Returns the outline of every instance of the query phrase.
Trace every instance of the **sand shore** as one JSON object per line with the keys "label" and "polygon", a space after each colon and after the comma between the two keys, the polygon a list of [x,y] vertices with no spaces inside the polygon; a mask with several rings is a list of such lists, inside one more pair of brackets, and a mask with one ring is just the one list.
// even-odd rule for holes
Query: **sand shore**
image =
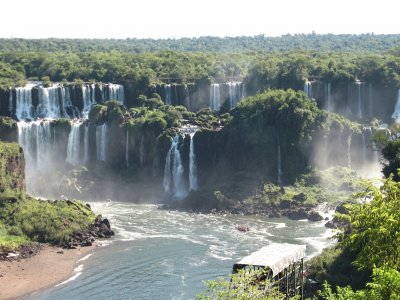
{"label": "sand shore", "polygon": [[[68,279],[76,266],[78,260],[94,251],[95,247],[84,247],[77,249],[68,250],[46,245],[40,253],[30,258],[17,261],[0,261],[0,299],[12,299],[24,296],[45,288],[51,287]],[[56,253],[61,251],[64,253]]]}

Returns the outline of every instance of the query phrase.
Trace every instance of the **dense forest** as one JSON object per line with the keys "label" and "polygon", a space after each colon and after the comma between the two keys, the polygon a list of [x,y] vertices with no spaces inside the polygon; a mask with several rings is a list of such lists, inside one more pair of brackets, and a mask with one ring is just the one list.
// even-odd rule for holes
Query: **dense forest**
{"label": "dense forest", "polygon": [[214,37],[210,36],[194,38],[168,39],[138,39],[134,38],[120,39],[58,39],[54,38],[50,39],[0,39],[0,51],[34,51],[57,52],[108,52],[114,50],[124,52],[138,53],[145,52],[158,52],[164,50],[191,52],[235,52],[258,51],[286,51],[295,49],[342,52],[350,51],[361,52],[365,51],[374,52],[382,52],[398,46],[400,41],[400,35],[396,34],[387,35],[379,34],[363,34],[359,35],[343,34],[339,35],[327,34],[297,34],[293,35],[289,34],[278,37],[270,37],[262,35],[251,37],[244,36],[234,37]]}

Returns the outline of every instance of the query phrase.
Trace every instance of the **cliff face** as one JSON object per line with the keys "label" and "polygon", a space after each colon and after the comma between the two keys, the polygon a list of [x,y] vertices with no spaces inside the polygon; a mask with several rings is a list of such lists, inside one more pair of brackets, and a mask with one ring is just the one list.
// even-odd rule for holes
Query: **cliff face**
{"label": "cliff face", "polygon": [[21,191],[25,191],[25,163],[23,151],[21,147],[17,144],[13,143],[6,143],[0,142],[0,192],[4,192],[8,190]]}

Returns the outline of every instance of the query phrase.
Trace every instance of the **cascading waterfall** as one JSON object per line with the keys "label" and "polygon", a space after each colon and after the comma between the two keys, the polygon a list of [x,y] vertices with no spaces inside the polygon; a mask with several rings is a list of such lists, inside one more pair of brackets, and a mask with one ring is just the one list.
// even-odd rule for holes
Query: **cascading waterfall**
{"label": "cascading waterfall", "polygon": [[367,148],[365,136],[363,132],[361,132],[362,139],[363,143],[362,150],[363,158],[363,162],[365,165],[368,161],[367,154]]}
{"label": "cascading waterfall", "polygon": [[219,84],[213,83],[215,84],[211,84],[210,88],[210,92],[209,105],[210,110],[217,111],[221,108],[222,103],[221,103],[220,84]]}
{"label": "cascading waterfall", "polygon": [[108,84],[109,92],[109,99],[107,100],[117,100],[122,104],[124,104],[125,99],[124,94],[124,89],[122,85],[118,84],[110,84],[112,83]]}
{"label": "cascading waterfall", "polygon": [[197,166],[195,150],[194,143],[194,136],[196,132],[195,130],[194,132],[190,134],[190,143],[189,162],[189,190],[194,190],[194,191],[198,189],[197,170]]}
{"label": "cascading waterfall", "polygon": [[72,114],[72,118],[78,118],[79,116],[79,110],[75,107],[73,106],[70,95],[69,89],[65,87],[64,87],[60,89],[61,91],[61,116],[64,118],[69,118],[69,116],[67,112],[67,108],[69,108],[70,109]]}
{"label": "cascading waterfall", "polygon": [[97,160],[104,161],[106,161],[107,157],[107,143],[108,145],[107,136],[107,126],[108,125],[105,124],[98,126],[96,128],[96,146]]}
{"label": "cascading waterfall", "polygon": [[62,92],[65,88],[58,85],[53,85],[55,86],[44,88],[46,87],[39,87],[39,103],[36,109],[36,117],[47,118],[55,118],[68,117],[66,112],[66,108],[68,105],[72,105],[70,99],[67,100],[65,96],[67,95],[66,91]]}
{"label": "cascading waterfall", "polygon": [[[96,88],[95,84],[83,84],[81,88],[82,90],[82,96],[83,108],[81,113],[78,108],[73,106],[71,97],[69,87],[62,84],[56,83],[49,87],[42,86],[41,83],[34,82],[22,87],[15,88],[15,93],[10,89],[9,104],[9,110],[11,114],[13,111],[19,120],[41,118],[49,118],[53,119],[58,118],[87,118],[92,105],[96,103],[96,99],[95,94]],[[108,84],[104,86],[100,85],[99,87],[104,101],[113,100],[118,100],[123,104],[125,99],[123,86],[119,84]],[[34,86],[38,91],[38,102],[36,108],[33,104],[32,93]]]}
{"label": "cascading waterfall", "polygon": [[[16,100],[15,113],[18,119],[20,120],[29,119],[33,119],[34,117],[34,112],[33,114],[34,108],[32,102],[32,90],[33,84],[29,84],[24,87],[19,87],[15,89],[16,93]],[[10,90],[10,111],[11,113],[13,107],[12,106],[13,101],[12,96],[12,91]]]}
{"label": "cascading waterfall", "polygon": [[51,162],[52,139],[50,127],[50,121],[44,120],[42,121],[36,121],[28,122],[22,121],[17,123],[18,129],[18,142],[24,150],[24,154],[26,158],[27,170],[44,170],[48,168]]}
{"label": "cascading waterfall", "polygon": [[331,99],[331,83],[326,83],[325,87],[326,91],[326,110],[330,112],[332,112],[333,111]]}
{"label": "cascading waterfall", "polygon": [[304,92],[308,97],[308,98],[312,99],[313,98],[313,94],[312,83],[310,81],[306,81],[304,84]]}
{"label": "cascading waterfall", "polygon": [[240,97],[239,101],[240,100],[246,97],[247,95],[246,89],[246,85],[247,84],[243,83],[241,85],[241,92]]}
{"label": "cascading waterfall", "polygon": [[90,111],[92,105],[96,103],[95,98],[95,85],[93,84],[91,85],[83,85],[82,88],[82,95],[83,105],[82,116],[83,118],[87,118]]}
{"label": "cascading waterfall", "polygon": [[227,82],[229,94],[230,107],[231,109],[237,106],[237,104],[240,100],[246,96],[246,91],[245,86],[246,85],[241,82]]}
{"label": "cascading waterfall", "polygon": [[88,126],[84,126],[84,161],[85,163],[89,161],[89,128]]}
{"label": "cascading waterfall", "polygon": [[397,100],[395,105],[395,109],[392,115],[392,118],[396,120],[395,121],[396,123],[400,123],[400,88],[397,93]]}
{"label": "cascading waterfall", "polygon": [[125,158],[126,166],[128,169],[129,165],[129,131],[127,128],[126,132],[126,136],[125,153]]}
{"label": "cascading waterfall", "polygon": [[182,198],[187,195],[187,191],[184,184],[184,170],[179,149],[179,134],[176,134],[172,141],[171,146],[167,154],[164,172],[164,179],[163,184],[165,192],[174,196],[178,198]]}
{"label": "cascading waterfall", "polygon": [[78,166],[81,162],[81,151],[80,153],[81,147],[81,133],[80,135],[81,129],[81,125],[84,123],[77,121],[79,122],[72,122],[71,125],[71,130],[69,134],[67,148],[67,154],[66,161],[74,166]]}
{"label": "cascading waterfall", "polygon": [[357,87],[357,111],[358,109],[357,117],[360,119],[362,119],[363,115],[362,113],[362,109],[361,88],[362,83],[358,80],[357,79],[355,83]]}
{"label": "cascading waterfall", "polygon": [[164,84],[165,98],[165,104],[170,105],[172,104],[171,88],[171,84],[166,84],[165,86]]}
{"label": "cascading waterfall", "polygon": [[187,86],[184,87],[185,102],[187,106],[187,110],[190,111],[191,111],[190,99],[190,95],[189,90]]}
{"label": "cascading waterfall", "polygon": [[352,165],[351,156],[351,143],[352,137],[353,136],[349,135],[347,141],[347,157],[348,163],[348,167],[350,170]]}

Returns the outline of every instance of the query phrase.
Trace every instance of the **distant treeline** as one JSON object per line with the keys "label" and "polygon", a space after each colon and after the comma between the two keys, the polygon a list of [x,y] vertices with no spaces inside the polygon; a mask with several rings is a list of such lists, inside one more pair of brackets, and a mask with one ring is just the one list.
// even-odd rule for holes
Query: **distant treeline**
{"label": "distant treeline", "polygon": [[0,51],[0,89],[23,85],[27,79],[33,79],[47,81],[88,81],[124,83],[130,82],[138,90],[144,90],[148,87],[166,83],[177,83],[181,84],[223,82],[234,80],[241,80],[245,82],[249,91],[263,90],[269,88],[289,88],[302,89],[305,80],[319,80],[332,83],[361,81],[372,82],[381,86],[400,87],[400,51],[388,53],[333,52],[301,51],[294,50],[286,52],[267,52],[221,53],[164,51],[157,53],[130,53],[114,51],[110,52],[55,52],[33,51]]}
{"label": "distant treeline", "polygon": [[138,39],[134,38],[122,39],[59,39],[55,38],[43,39],[22,39],[18,38],[10,39],[0,39],[0,51],[32,51],[55,52],[107,52],[115,50],[122,52],[138,53],[147,52],[158,52],[164,50],[191,52],[201,51],[204,52],[232,52],[255,51],[281,51],[296,50],[341,51],[356,51],[383,52],[400,45],[400,34],[392,34],[388,35],[364,34],[359,35],[345,34],[338,35],[330,34],[317,34],[313,33],[309,34],[284,35],[279,37],[269,37],[262,35],[250,37],[245,36],[235,37],[213,37],[209,36],[196,38],[164,39]]}

